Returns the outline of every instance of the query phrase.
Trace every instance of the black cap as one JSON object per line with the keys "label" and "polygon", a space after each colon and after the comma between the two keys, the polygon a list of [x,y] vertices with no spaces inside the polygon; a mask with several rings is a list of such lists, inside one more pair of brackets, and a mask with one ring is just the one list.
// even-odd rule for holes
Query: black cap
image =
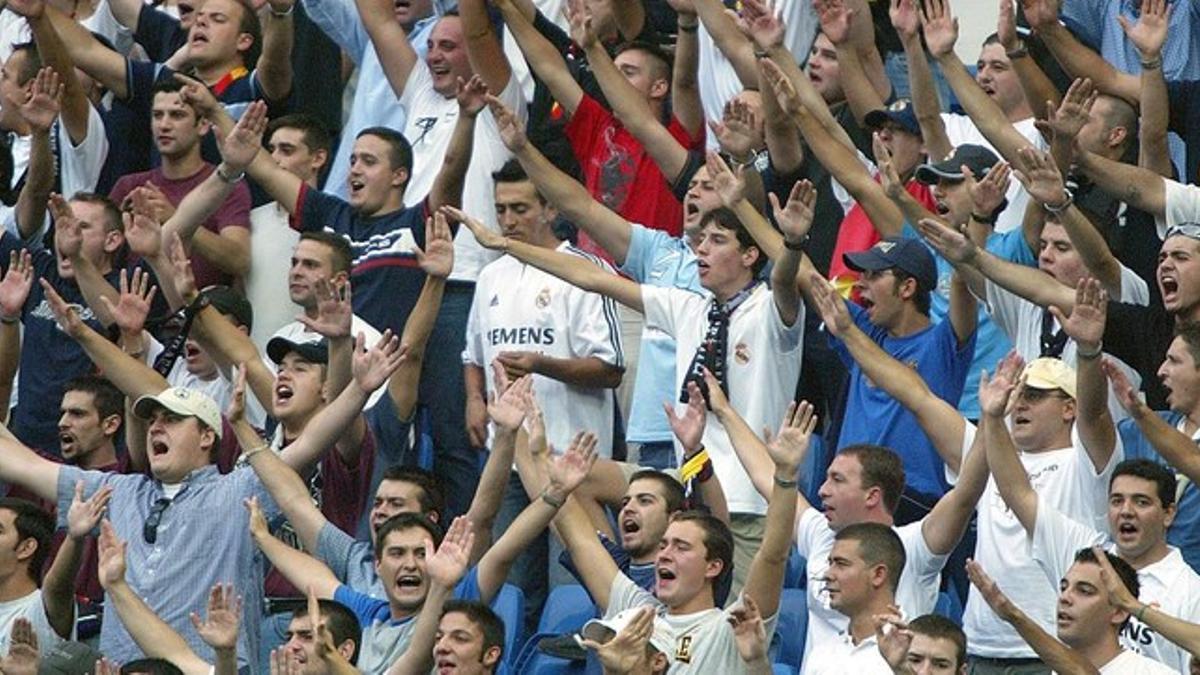
{"label": "black cap", "polygon": [[237,323],[249,329],[253,328],[253,308],[247,299],[240,293],[227,286],[220,285],[208,286],[200,292],[208,298],[212,307],[222,314],[232,318]]}
{"label": "black cap", "polygon": [[309,363],[328,364],[328,341],[324,337],[318,341],[308,341],[294,342],[286,338],[277,336],[270,339],[266,349],[268,357],[276,364],[280,364],[288,354],[294,352]]}
{"label": "black cap", "polygon": [[933,256],[923,243],[916,239],[901,237],[888,237],[878,242],[869,250],[843,254],[843,261],[850,268],[857,271],[878,271],[897,268],[914,277],[922,290],[933,290],[937,284],[937,275],[936,266]]}
{"label": "black cap", "polygon": [[916,179],[922,183],[929,185],[937,184],[941,178],[959,181],[964,180],[965,176],[962,171],[962,166],[967,166],[977,179],[981,179],[999,160],[995,153],[984,146],[971,144],[964,144],[956,147],[951,155],[942,161],[925,163],[917,167],[915,174]]}

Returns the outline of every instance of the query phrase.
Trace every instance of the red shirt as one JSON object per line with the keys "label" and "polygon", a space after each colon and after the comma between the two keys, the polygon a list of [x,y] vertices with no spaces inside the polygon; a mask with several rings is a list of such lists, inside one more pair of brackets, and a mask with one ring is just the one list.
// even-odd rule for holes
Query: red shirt
{"label": "red shirt", "polygon": [[[860,273],[847,267],[843,259],[843,254],[864,251],[870,248],[882,238],[877,231],[862,206],[856,202],[841,222],[830,266],[829,277],[844,296],[848,297],[852,285],[860,277]],[[906,191],[932,213],[936,213],[936,204],[929,186],[912,179],[906,185]]]}
{"label": "red shirt", "polygon": [[[564,130],[579,162],[585,185],[594,198],[629,221],[678,236],[682,233],[683,206],[672,192],[670,181],[676,177],[666,177],[638,140],[617,121],[613,113],[585,94]],[[666,129],[687,150],[704,151],[704,129],[693,139],[673,115]],[[608,254],[580,232],[580,247],[608,259]]]}
{"label": "red shirt", "polygon": [[[118,180],[108,195],[119,207],[132,190],[151,181],[166,195],[169,202],[176,207],[188,193],[207,178],[215,169],[214,165],[205,163],[200,171],[185,179],[170,179],[164,176],[160,167],[148,171],[124,175]],[[227,227],[237,226],[250,229],[250,216],[251,198],[248,186],[243,182],[236,186],[213,215],[201,226],[217,235]],[[202,289],[214,284],[231,285],[232,278],[202,256],[192,254],[191,261],[197,288]]]}

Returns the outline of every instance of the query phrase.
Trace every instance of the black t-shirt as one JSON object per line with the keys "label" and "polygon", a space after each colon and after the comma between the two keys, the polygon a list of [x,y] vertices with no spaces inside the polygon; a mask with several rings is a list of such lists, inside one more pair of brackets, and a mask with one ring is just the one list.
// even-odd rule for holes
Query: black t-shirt
{"label": "black t-shirt", "polygon": [[1159,378],[1157,372],[1174,337],[1175,319],[1158,301],[1148,306],[1133,305],[1126,303],[1110,303],[1108,307],[1106,328],[1103,340],[1105,352],[1120,359],[1133,368],[1141,375],[1147,403],[1152,410],[1167,410],[1167,397],[1168,391]]}

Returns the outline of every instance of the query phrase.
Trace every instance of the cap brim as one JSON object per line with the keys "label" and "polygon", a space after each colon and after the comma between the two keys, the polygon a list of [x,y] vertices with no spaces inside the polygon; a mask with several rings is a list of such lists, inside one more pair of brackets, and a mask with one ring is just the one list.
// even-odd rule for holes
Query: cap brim
{"label": "cap brim", "polygon": [[940,179],[963,180],[965,177],[960,168],[952,170],[943,164],[924,164],[917,167],[914,176],[920,182],[927,185],[935,185]]}
{"label": "cap brim", "polygon": [[865,251],[847,253],[843,254],[843,262],[851,269],[858,272],[869,271],[876,271],[885,269],[889,269],[895,266],[893,262],[880,255],[873,248]]}
{"label": "cap brim", "polygon": [[889,122],[894,122],[893,118],[884,110],[873,110],[865,115],[863,119],[864,125],[871,129],[877,129]]}
{"label": "cap brim", "polygon": [[318,342],[294,342],[284,337],[274,337],[268,342],[266,351],[269,358],[276,364],[281,363],[289,353],[296,353],[309,362],[323,364],[328,362],[328,351]]}
{"label": "cap brim", "polygon": [[164,408],[174,413],[186,416],[194,416],[193,411],[181,409],[171,401],[165,401],[161,399],[156,395],[143,395],[136,400],[133,407],[134,415],[140,419],[148,421],[156,408]]}

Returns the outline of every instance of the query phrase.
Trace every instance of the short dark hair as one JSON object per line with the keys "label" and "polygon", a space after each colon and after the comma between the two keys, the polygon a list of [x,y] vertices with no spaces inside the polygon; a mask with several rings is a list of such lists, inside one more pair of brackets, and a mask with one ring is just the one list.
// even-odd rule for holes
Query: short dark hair
{"label": "short dark hair", "polygon": [[895,291],[899,292],[899,286],[909,279],[913,279],[917,286],[917,289],[913,296],[913,301],[916,308],[920,313],[926,316],[930,316],[931,306],[932,289],[922,289],[920,283],[915,276],[898,267],[893,267],[891,270],[893,275],[895,286]]}
{"label": "short dark hair", "polygon": [[1164,509],[1174,505],[1176,500],[1177,480],[1174,472],[1151,460],[1143,458],[1123,460],[1114,469],[1109,484],[1109,492],[1117,478],[1121,476],[1130,476],[1152,482],[1156,485],[1156,492]]}
{"label": "short dark hair", "polygon": [[416,466],[392,465],[385,470],[380,481],[394,481],[405,482],[415,485],[421,489],[420,506],[423,513],[435,513],[439,523],[446,507],[444,493],[438,478],[431,472]]}
{"label": "short dark hair", "polygon": [[27,568],[27,573],[36,584],[40,582],[41,574],[49,553],[50,543],[55,531],[55,521],[51,515],[31,502],[23,499],[5,497],[0,499],[0,509],[11,511],[14,515],[14,525],[20,542],[31,538],[35,540],[36,548]]}
{"label": "short dark hair", "polygon": [[[182,105],[192,111],[197,125],[204,120],[200,113],[193,105],[183,98],[181,93],[184,84],[175,78],[166,78],[155,81],[151,89],[150,101],[152,102],[157,95],[162,94],[180,94],[180,100]],[[204,86],[202,82],[200,84]]]}
{"label": "short dark hair", "polygon": [[1200,322],[1192,321],[1185,321],[1176,323],[1175,328],[1175,336],[1183,340],[1189,354],[1193,360],[1195,369],[1200,369]]}
{"label": "short dark hair", "polygon": [[124,664],[119,668],[122,675],[184,675],[182,670],[177,666],[166,659],[156,658],[144,658],[131,661]]}
{"label": "short dark hair", "polygon": [[[1137,572],[1130,564],[1118,556],[1105,552],[1106,558],[1127,590],[1136,598],[1140,595],[1140,584]],[[1077,550],[1074,559],[1074,563],[1086,563],[1098,565],[1100,564],[1092,547],[1087,547]],[[1128,617],[1122,626],[1128,622]]]}
{"label": "short dark hair", "polygon": [[696,510],[687,510],[674,513],[670,518],[670,522],[692,522],[702,529],[704,537],[703,542],[706,549],[706,561],[719,560],[722,564],[722,571],[712,583],[715,601],[716,589],[721,587],[724,580],[733,573],[734,562],[733,553],[734,546],[732,533],[728,525],[718,518],[707,512]]}
{"label": "short dark hair", "polygon": [[651,70],[650,75],[655,79],[665,79],[670,86],[673,61],[670,55],[659,46],[647,41],[639,40],[631,40],[618,46],[614,54],[614,58],[627,51],[634,50],[642,52],[651,58]]}
{"label": "short dark hair", "polygon": [[666,504],[668,515],[682,510],[685,506],[686,496],[682,485],[675,478],[660,470],[649,468],[643,468],[632,474],[628,481],[629,485],[638,480],[649,480],[657,483],[662,491]]}
{"label": "short dark hair", "polygon": [[78,191],[69,197],[69,202],[77,202],[101,206],[105,219],[104,226],[106,232],[119,231],[124,232],[124,223],[121,210],[113,200],[105,195],[88,191]]}
{"label": "short dark hair", "polygon": [[63,389],[64,393],[75,391],[91,394],[93,398],[93,404],[101,420],[111,416],[116,415],[123,418],[124,414],[124,394],[105,378],[93,375],[82,375],[67,382]]}
{"label": "short dark hair", "polygon": [[[443,530],[435,523],[423,514],[413,513],[400,513],[389,518],[381,524],[377,531],[377,538],[375,544],[375,555],[377,560],[381,558],[384,550],[384,544],[388,536],[392,533],[417,528],[424,529],[433,541],[435,546],[439,546],[443,537]],[[431,555],[432,551],[426,554]]]}
{"label": "short dark hair", "polygon": [[403,134],[391,128],[382,126],[374,126],[363,129],[356,135],[355,139],[370,135],[379,138],[389,144],[389,164],[392,171],[401,168],[405,169],[411,181],[413,161],[412,149],[410,144]]}
{"label": "short dark hair", "polygon": [[934,639],[942,639],[951,641],[955,646],[955,664],[954,669],[956,673],[966,663],[967,643],[966,635],[960,626],[953,621],[941,615],[932,613],[920,616],[909,622],[908,627],[910,631],[924,635]]}
{"label": "short dark hair", "polygon": [[479,628],[483,637],[483,654],[494,647],[500,647],[500,662],[504,659],[505,631],[505,625],[500,616],[487,605],[480,602],[455,599],[445,601],[442,616],[452,613],[462,613],[474,624]]}
{"label": "short dark hair", "polygon": [[864,522],[850,525],[843,528],[835,534],[835,541],[857,541],[860,555],[866,564],[873,565],[883,564],[888,570],[888,580],[891,591],[895,592],[906,562],[906,553],[902,542],[892,527],[875,522]]}
{"label": "short dark hair", "polygon": [[22,66],[17,72],[17,85],[23,86],[36,76],[42,67],[42,62],[41,57],[35,42],[30,41],[14,43],[12,46],[9,58],[11,58],[19,53],[23,53],[26,58]]}
{"label": "short dark hair", "polygon": [[[318,599],[318,606],[321,617],[325,619],[333,638],[335,647],[350,639],[354,643],[354,649],[349,660],[352,665],[356,664],[357,656],[359,655],[362,636],[361,625],[356,616],[349,608],[337,601],[328,599]],[[304,618],[308,616],[308,604],[302,604],[293,613],[293,618]]]}
{"label": "short dark hair", "polygon": [[304,144],[312,151],[324,150],[328,153],[332,148],[332,136],[327,126],[317,117],[309,113],[292,113],[271,120],[268,124],[265,135],[268,141],[276,131],[282,128],[295,129],[301,132]]}
{"label": "short dark hair", "polygon": [[[532,182],[527,173],[517,159],[510,159],[498,170],[492,173],[493,183],[509,183]],[[535,191],[540,203],[545,204],[547,201],[535,184],[534,185]]]}
{"label": "short dark hair", "polygon": [[734,232],[739,244],[743,249],[753,247],[758,251],[758,256],[752,267],[753,274],[757,277],[765,267],[768,261],[766,254],[754,239],[735,213],[729,208],[723,206],[709,211],[702,216],[698,227],[702,228],[711,223],[720,228]]}
{"label": "short dark hair", "polygon": [[343,235],[323,230],[313,230],[300,233],[300,241],[312,241],[325,245],[331,249],[332,257],[332,267],[335,275],[342,272],[351,273],[353,260],[353,251],[349,242]]}
{"label": "short dark hair", "polygon": [[858,460],[861,467],[861,480],[864,488],[877,487],[881,490],[885,507],[889,513],[894,513],[898,507],[905,485],[905,473],[902,460],[896,452],[887,447],[871,444],[855,444],[842,449],[836,454],[853,456]]}

